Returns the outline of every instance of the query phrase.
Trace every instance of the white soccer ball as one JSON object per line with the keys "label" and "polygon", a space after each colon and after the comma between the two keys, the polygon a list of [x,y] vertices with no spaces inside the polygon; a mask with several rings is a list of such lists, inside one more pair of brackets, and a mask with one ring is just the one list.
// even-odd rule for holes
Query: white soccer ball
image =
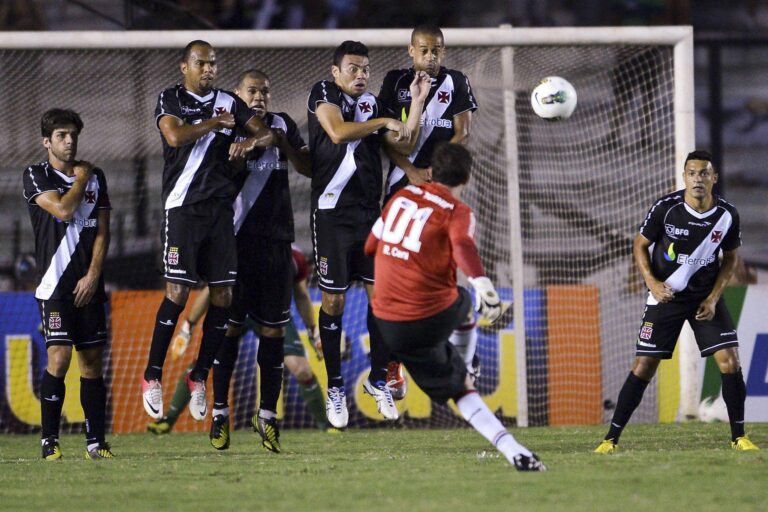
{"label": "white soccer ball", "polygon": [[577,94],[575,89],[572,84],[563,78],[556,76],[550,76],[543,79],[533,90],[531,96],[531,104],[534,111],[539,117],[549,121],[556,121],[568,119],[572,114],[577,104]]}
{"label": "white soccer ball", "polygon": [[700,404],[698,412],[700,420],[707,423],[720,422],[729,422],[727,408],[723,399],[722,396],[705,398]]}

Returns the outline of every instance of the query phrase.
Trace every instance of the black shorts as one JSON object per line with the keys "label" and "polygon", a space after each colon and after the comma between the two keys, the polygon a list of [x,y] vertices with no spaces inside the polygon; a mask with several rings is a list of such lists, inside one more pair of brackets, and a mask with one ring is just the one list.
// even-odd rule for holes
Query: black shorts
{"label": "black shorts", "polygon": [[711,321],[699,321],[694,318],[701,301],[675,302],[660,303],[653,305],[646,305],[636,344],[636,355],[667,359],[671,358],[685,320],[687,319],[693,331],[702,357],[706,357],[722,349],[732,347],[738,347],[738,338],[732,320],[722,298],[716,305],[715,315]]}
{"label": "black shorts", "polygon": [[472,305],[469,293],[464,288],[459,288],[459,297],[450,307],[430,317],[412,321],[390,321],[377,318],[383,340],[391,351],[392,356],[403,363],[416,384],[433,400],[439,403],[443,403],[462,394],[465,390],[466,364],[453,345],[449,342],[449,338],[454,329],[465,322]]}
{"label": "black shorts", "polygon": [[191,286],[204,279],[210,286],[233,286],[237,276],[237,264],[232,201],[225,198],[212,198],[207,200],[166,210],[162,236],[163,240],[163,251],[164,277],[167,281]]}
{"label": "black shorts", "polygon": [[313,248],[319,287],[324,291],[330,293],[345,293],[353,279],[359,279],[369,284],[374,282],[373,259],[365,255],[364,246],[371,229],[380,214],[379,209],[367,209],[356,206],[322,210],[318,209],[313,210],[311,221]]}
{"label": "black shorts", "polygon": [[81,308],[75,307],[73,300],[42,300],[38,299],[38,303],[47,347],[54,346],[74,346],[77,351],[106,345],[107,339],[107,331],[104,303],[94,301]]}
{"label": "black shorts", "polygon": [[277,327],[286,325],[290,319],[290,309],[293,281],[293,269],[291,243],[287,241],[273,240],[265,237],[239,236],[237,240],[238,275],[233,294],[233,298],[230,310],[230,323],[240,326],[244,324],[246,314],[259,324],[270,327]]}

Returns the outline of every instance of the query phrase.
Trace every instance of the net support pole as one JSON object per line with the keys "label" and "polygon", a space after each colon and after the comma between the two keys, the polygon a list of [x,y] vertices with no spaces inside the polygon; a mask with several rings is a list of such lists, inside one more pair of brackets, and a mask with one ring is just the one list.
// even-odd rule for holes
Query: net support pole
{"label": "net support pole", "polygon": [[[677,191],[685,187],[682,174],[687,153],[695,149],[694,102],[693,64],[694,64],[692,28],[688,27],[688,33],[674,45],[674,84],[675,153],[675,182]],[[700,380],[699,376],[700,356],[692,330],[686,321],[681,333],[679,341],[680,387],[680,403],[678,420],[697,419],[700,393]]]}
{"label": "net support pole", "polygon": [[524,299],[524,280],[521,219],[519,202],[520,198],[516,113],[516,94],[514,88],[514,77],[513,68],[514,50],[508,46],[501,49],[503,93],[505,152],[507,167],[507,205],[509,210],[510,242],[510,254],[513,300],[515,353],[516,359],[517,425],[523,427],[528,427],[527,370]]}

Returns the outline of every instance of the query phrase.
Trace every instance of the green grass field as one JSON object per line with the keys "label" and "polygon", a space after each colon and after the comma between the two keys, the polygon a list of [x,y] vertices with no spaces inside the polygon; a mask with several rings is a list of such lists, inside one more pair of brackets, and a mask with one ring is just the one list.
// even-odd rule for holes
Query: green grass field
{"label": "green grass field", "polygon": [[41,461],[38,436],[0,436],[0,510],[30,510],[190,510],[340,511],[500,511],[504,510],[591,511],[763,511],[768,510],[768,423],[747,426],[751,439],[765,450],[747,453],[730,450],[727,425],[690,423],[679,425],[632,425],[623,435],[620,452],[609,457],[591,453],[604,433],[605,427],[539,428],[514,430],[520,441],[533,448],[550,467],[548,473],[518,473],[471,429],[443,430],[355,430],[333,435],[315,431],[283,431],[283,454],[266,453],[257,442],[258,435],[244,431],[234,432],[231,449],[222,453],[212,449],[205,434],[173,434],[161,437],[145,434],[110,436],[117,458],[109,461],[83,461],[83,436],[68,435],[62,438],[63,461]]}

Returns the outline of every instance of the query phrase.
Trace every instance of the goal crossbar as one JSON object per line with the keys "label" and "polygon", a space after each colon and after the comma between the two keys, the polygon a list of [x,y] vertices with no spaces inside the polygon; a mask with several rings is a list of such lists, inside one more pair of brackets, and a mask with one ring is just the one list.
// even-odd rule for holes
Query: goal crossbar
{"label": "goal crossbar", "polygon": [[[239,48],[257,47],[292,48],[333,47],[345,40],[360,40],[371,46],[388,47],[404,46],[403,42],[409,40],[411,29],[346,29],[339,30],[189,31],[68,31],[34,32],[0,32],[0,49],[61,49],[182,48],[191,40],[203,39],[217,46]],[[692,28],[687,26],[667,26],[663,27],[596,27],[587,29],[566,27],[556,28],[507,28],[443,29],[448,46],[493,46],[580,45],[646,44],[673,45],[693,38]]]}

